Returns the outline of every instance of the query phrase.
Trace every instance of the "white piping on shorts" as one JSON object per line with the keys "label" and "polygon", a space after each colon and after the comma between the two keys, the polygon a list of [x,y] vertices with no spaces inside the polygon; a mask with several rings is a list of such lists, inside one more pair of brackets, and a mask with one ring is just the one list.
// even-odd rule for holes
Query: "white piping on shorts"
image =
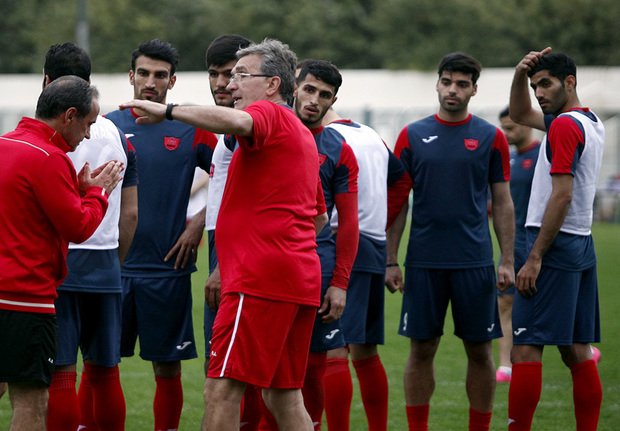
{"label": "white piping on shorts", "polygon": [[244,299],[244,293],[239,293],[240,298],[237,313],[235,318],[235,322],[233,332],[223,363],[221,372],[220,377],[224,377],[224,375],[229,357],[235,340],[238,327]]}

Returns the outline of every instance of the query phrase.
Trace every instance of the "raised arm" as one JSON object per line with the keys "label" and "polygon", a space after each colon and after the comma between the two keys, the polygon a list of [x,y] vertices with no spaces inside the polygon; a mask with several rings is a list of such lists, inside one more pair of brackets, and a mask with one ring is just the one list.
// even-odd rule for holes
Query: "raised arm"
{"label": "raised arm", "polygon": [[541,57],[551,51],[550,46],[540,51],[531,51],[520,61],[516,67],[511,88],[509,109],[510,113],[510,118],[517,123],[525,125],[544,131],[546,131],[544,119],[544,115],[541,111],[535,110],[532,106],[529,90],[527,73],[538,63]]}

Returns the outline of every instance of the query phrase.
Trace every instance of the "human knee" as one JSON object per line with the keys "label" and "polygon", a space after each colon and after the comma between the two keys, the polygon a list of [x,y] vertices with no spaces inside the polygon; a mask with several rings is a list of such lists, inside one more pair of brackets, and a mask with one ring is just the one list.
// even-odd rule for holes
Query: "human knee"
{"label": "human knee", "polygon": [[152,363],[155,376],[162,378],[173,378],[177,376],[181,371],[181,361],[161,362],[156,361]]}

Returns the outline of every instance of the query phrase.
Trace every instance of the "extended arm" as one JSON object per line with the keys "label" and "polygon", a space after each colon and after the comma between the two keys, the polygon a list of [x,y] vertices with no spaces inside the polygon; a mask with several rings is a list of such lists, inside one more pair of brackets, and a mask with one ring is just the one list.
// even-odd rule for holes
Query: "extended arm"
{"label": "extended arm", "polygon": [[500,248],[501,252],[501,261],[498,270],[498,276],[497,287],[501,292],[514,285],[515,280],[514,267],[514,250],[515,224],[514,207],[510,192],[509,181],[491,184],[492,203],[493,225]]}
{"label": "extended arm", "polygon": [[[175,106],[172,113],[174,119],[214,133],[229,134],[241,136],[251,136],[253,132],[253,118],[246,112],[227,107],[213,106]],[[165,119],[167,106],[163,104],[144,100],[132,100],[119,106],[120,109],[136,108],[145,111],[148,115],[137,119],[136,123],[140,124],[159,123]]]}

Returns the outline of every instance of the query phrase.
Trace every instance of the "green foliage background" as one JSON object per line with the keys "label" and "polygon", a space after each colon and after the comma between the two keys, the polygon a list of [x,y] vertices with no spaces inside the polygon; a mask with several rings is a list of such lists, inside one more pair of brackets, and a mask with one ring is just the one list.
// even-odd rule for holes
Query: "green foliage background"
{"label": "green foliage background", "polygon": [[[569,53],[579,65],[620,65],[620,32],[616,29],[620,18],[620,2],[613,0],[319,0],[310,1],[290,0],[160,0],[156,2],[144,0],[83,0],[88,2],[87,10],[90,26],[90,49],[96,74],[128,71],[131,51],[142,41],[157,38],[173,43],[181,54],[180,71],[204,71],[204,53],[210,41],[220,34],[237,32],[258,42],[266,37],[274,37],[288,43],[301,59],[310,57],[330,60],[343,69],[433,69],[443,54],[458,50],[467,52],[479,59],[485,67],[514,66],[526,52],[550,46],[557,50]],[[78,0],[0,0],[0,73],[40,73],[46,50],[53,44],[75,39]]]}

